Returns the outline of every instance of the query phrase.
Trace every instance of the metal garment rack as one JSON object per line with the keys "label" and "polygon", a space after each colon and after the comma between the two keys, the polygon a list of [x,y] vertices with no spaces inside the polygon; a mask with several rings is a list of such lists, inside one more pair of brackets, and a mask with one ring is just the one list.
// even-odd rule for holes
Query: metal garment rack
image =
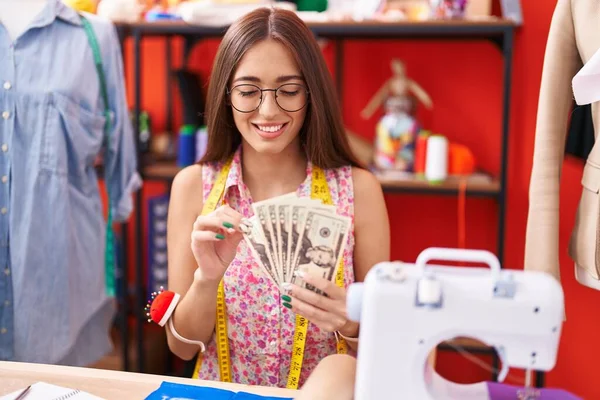
{"label": "metal garment rack", "polygon": [[[347,40],[429,40],[488,41],[496,45],[503,57],[502,123],[500,142],[501,161],[500,176],[487,183],[466,180],[466,196],[492,199],[498,203],[497,249],[495,253],[503,266],[504,253],[508,152],[513,49],[516,24],[499,18],[487,21],[437,21],[392,23],[364,22],[308,23],[309,27],[316,37],[331,40],[335,43],[335,73],[336,85],[340,101],[343,97],[343,66],[344,62],[343,43]],[[142,40],[146,37],[164,37],[167,41],[166,61],[167,65],[166,83],[167,87],[167,128],[172,128],[170,108],[171,70],[170,38],[181,36],[184,40],[184,65],[195,44],[201,40],[222,37],[227,27],[212,27],[191,25],[178,21],[162,21],[133,24],[122,27],[133,40],[134,130],[139,141],[139,119],[142,98],[141,77]],[[143,313],[146,296],[143,279],[144,273],[143,257],[144,245],[142,227],[143,217],[142,212],[143,188],[136,193],[136,227],[135,232],[136,252],[134,316],[136,320],[137,352],[137,371],[143,372],[144,360],[143,344],[144,340],[143,324],[147,321]],[[397,194],[404,193],[456,196],[459,192],[459,182],[449,182],[431,187],[427,182],[416,181],[381,181],[384,192]],[[141,154],[138,141],[137,151],[139,171],[145,181],[157,180],[169,183],[180,169],[173,163],[147,161]],[[498,359],[492,347],[460,345],[469,352],[494,355],[494,369],[498,369]],[[535,373],[535,385],[541,388],[544,384],[544,373],[539,371]],[[453,345],[439,344],[439,350],[454,350]],[[124,365],[128,365],[128,354],[124,352]]]}

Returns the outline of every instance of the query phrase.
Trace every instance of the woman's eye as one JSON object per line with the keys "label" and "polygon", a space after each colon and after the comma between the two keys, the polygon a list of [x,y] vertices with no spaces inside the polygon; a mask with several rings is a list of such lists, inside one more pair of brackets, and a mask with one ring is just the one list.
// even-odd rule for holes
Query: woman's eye
{"label": "woman's eye", "polygon": [[243,92],[244,91],[238,93],[243,97],[246,97],[254,95],[258,92],[256,91],[249,91]]}
{"label": "woman's eye", "polygon": [[295,91],[281,91],[282,94],[286,96],[294,96],[298,94],[300,92],[297,90]]}

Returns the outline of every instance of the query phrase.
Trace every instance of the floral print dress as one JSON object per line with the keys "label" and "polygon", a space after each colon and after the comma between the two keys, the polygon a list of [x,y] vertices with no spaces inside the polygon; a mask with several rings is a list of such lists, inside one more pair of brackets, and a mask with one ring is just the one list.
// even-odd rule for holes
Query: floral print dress
{"label": "floral print dress", "polygon": [[[224,287],[228,320],[227,330],[229,341],[232,380],[236,383],[255,385],[285,387],[287,383],[295,328],[296,314],[282,305],[280,289],[266,276],[243,239],[238,247],[236,257],[224,275]],[[336,339],[334,334],[322,331],[313,324],[309,324],[299,387],[303,384],[310,373],[323,358],[336,352]],[[242,180],[241,148],[235,152],[225,186],[224,201],[248,219],[253,216],[251,195]],[[353,196],[352,169],[348,167],[324,170],[333,202],[336,206],[338,214],[350,217],[353,222]],[[207,344],[199,374],[199,379],[221,380],[214,334],[211,342]],[[344,254],[345,287],[354,281],[353,259],[354,231],[352,224]],[[203,189],[205,202],[221,167],[221,163],[203,164]],[[297,196],[311,197],[312,164],[307,164],[306,179],[297,189]]]}

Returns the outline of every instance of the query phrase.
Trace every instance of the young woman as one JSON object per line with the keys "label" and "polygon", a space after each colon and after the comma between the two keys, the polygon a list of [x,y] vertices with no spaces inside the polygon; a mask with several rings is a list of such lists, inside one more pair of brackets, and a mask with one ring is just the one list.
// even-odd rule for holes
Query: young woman
{"label": "young woman", "polygon": [[[297,315],[309,320],[300,377],[295,384],[301,385],[321,359],[336,352],[337,339],[344,336],[351,351],[358,333],[358,324],[348,320],[346,313],[346,287],[354,281],[361,281],[374,264],[389,259],[389,225],[381,186],[371,173],[360,168],[349,147],[331,78],[317,43],[308,27],[293,12],[264,8],[246,15],[230,27],[223,38],[213,67],[208,93],[207,123],[209,131],[208,151],[201,162],[182,170],[172,184],[168,223],[169,289],[182,295],[172,318],[179,335],[207,344],[197,376],[202,379],[219,380],[228,373],[220,370],[217,343],[212,334],[220,332],[216,310],[218,293],[223,293],[227,315],[227,340],[231,381],[245,384],[287,387]],[[252,203],[291,193],[310,198],[314,168],[323,170],[336,213],[349,217],[352,224],[343,255],[344,283],[341,287],[321,277],[307,274],[301,279],[307,284],[323,292],[325,296],[295,285],[281,289],[269,279],[243,238],[241,223],[252,216]],[[167,330],[170,350],[182,359],[193,359],[199,347],[179,341]],[[222,189],[217,205],[212,202],[210,192],[215,187]]]}

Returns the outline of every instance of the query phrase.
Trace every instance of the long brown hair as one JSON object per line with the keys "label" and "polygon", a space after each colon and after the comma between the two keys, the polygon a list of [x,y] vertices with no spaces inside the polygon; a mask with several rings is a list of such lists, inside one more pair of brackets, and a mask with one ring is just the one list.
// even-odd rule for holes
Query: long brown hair
{"label": "long brown hair", "polygon": [[245,15],[230,26],[220,44],[212,70],[207,97],[207,120],[208,138],[207,151],[199,163],[224,161],[232,155],[241,143],[241,136],[235,125],[231,108],[228,103],[226,89],[237,65],[245,53],[254,45],[263,40],[271,38],[277,40],[290,50],[299,66],[310,93],[310,99],[304,123],[299,135],[309,161],[322,168],[337,168],[345,165],[362,166],[352,152],[344,128],[340,109],[332,80],[319,46],[312,33],[295,12],[274,8],[260,8]]}

